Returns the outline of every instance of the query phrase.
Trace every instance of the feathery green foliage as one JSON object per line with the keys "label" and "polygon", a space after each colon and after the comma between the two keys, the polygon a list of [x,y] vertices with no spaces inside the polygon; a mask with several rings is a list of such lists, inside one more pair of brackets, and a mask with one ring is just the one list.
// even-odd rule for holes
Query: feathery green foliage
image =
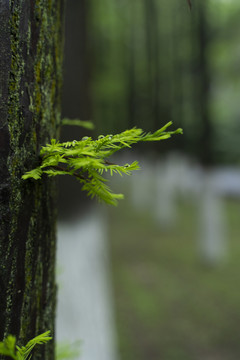
{"label": "feathery green foliage", "polygon": [[30,359],[31,355],[31,352],[36,345],[39,344],[44,344],[51,340],[52,338],[50,335],[50,331],[41,334],[32,339],[24,346],[20,347],[16,345],[16,339],[14,336],[10,335],[2,342],[0,342],[0,354],[6,356],[10,357],[15,360],[26,360]]}
{"label": "feathery green foliage", "polygon": [[132,144],[145,141],[158,141],[170,138],[172,134],[182,133],[182,128],[171,132],[166,130],[173,122],[169,122],[165,126],[153,133],[144,133],[142,129],[134,128],[115,135],[100,135],[96,141],[89,137],[83,137],[80,141],[74,140],[70,142],[61,143],[52,138],[51,143],[41,148],[40,154],[42,161],[40,166],[24,174],[21,178],[25,179],[32,178],[36,180],[40,179],[44,173],[49,176],[64,175],[73,175],[82,185],[82,189],[88,192],[89,197],[96,197],[100,200],[112,205],[116,205],[118,200],[123,198],[123,194],[114,194],[106,183],[108,181],[102,176],[104,172],[109,172],[111,176],[116,173],[122,176],[123,174],[130,175],[132,171],[140,169],[137,160],[131,164],[119,165],[108,161],[109,157],[116,152],[124,148],[131,148]]}

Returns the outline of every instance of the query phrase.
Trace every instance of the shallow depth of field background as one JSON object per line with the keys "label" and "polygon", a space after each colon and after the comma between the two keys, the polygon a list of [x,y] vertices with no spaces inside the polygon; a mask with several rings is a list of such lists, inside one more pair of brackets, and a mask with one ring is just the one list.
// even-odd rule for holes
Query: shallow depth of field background
{"label": "shallow depth of field background", "polygon": [[62,140],[78,139],[86,135],[94,137],[117,132],[136,126],[152,132],[172,120],[172,129],[183,127],[184,134],[157,144],[145,144],[117,155],[112,161],[123,163],[138,160],[142,169],[129,177],[108,179],[114,191],[124,193],[125,198],[116,209],[87,200],[74,179],[60,179],[59,184],[58,266],[59,298],[57,325],[57,336],[59,343],[75,339],[81,341],[79,359],[88,360],[238,360],[240,355],[240,292],[239,288],[240,270],[240,59],[239,34],[240,3],[236,0],[193,0],[191,12],[186,0],[68,0],[66,6],[66,26],[63,102],[63,117],[91,120],[95,125],[94,132],[75,127],[63,127]]}

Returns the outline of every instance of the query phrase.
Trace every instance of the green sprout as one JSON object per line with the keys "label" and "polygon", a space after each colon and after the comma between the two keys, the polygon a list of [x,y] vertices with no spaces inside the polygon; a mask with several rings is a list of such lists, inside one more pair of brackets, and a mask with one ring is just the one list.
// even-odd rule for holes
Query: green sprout
{"label": "green sprout", "polygon": [[50,177],[60,175],[70,175],[75,177],[82,185],[82,190],[85,190],[91,198],[95,197],[99,200],[112,205],[117,205],[118,200],[124,198],[123,194],[117,194],[113,193],[107,184],[107,180],[102,175],[107,171],[111,176],[116,173],[122,176],[123,174],[130,175],[132,171],[140,169],[137,160],[130,164],[121,165],[113,163],[108,160],[111,155],[124,148],[131,148],[132,144],[141,142],[167,140],[171,135],[182,133],[182,128],[171,132],[166,130],[172,123],[171,121],[160,129],[152,133],[144,133],[142,129],[134,128],[115,135],[100,135],[96,141],[89,137],[85,136],[80,140],[75,140],[61,143],[54,139],[51,140],[51,144],[48,144],[42,148],[40,152],[41,162],[40,166],[32,170],[25,173],[22,177],[24,179],[32,178],[38,181],[45,174]]}
{"label": "green sprout", "polygon": [[20,347],[16,345],[16,339],[13,335],[9,335],[1,342],[0,343],[0,354],[6,356],[10,357],[14,360],[26,360],[30,359],[31,355],[31,353],[34,347],[39,344],[44,344],[50,341],[52,338],[50,335],[50,331],[47,331],[37,336],[32,339],[24,346]]}

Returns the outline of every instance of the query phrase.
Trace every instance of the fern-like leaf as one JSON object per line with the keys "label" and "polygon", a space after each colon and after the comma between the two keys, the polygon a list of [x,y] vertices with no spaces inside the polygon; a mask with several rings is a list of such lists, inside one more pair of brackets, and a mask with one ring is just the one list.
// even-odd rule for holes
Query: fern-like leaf
{"label": "fern-like leaf", "polygon": [[16,339],[13,335],[8,335],[6,339],[2,342],[0,342],[0,354],[3,355],[10,357],[15,360],[27,360],[31,357],[31,352],[36,345],[40,344],[44,344],[50,341],[52,338],[50,335],[50,331],[41,334],[30,340],[26,345],[27,346],[21,346],[23,347],[16,346]]}
{"label": "fern-like leaf", "polygon": [[27,360],[29,357],[31,352],[35,346],[40,344],[44,344],[50,341],[52,338],[50,335],[50,331],[48,331],[46,332],[41,334],[30,340],[26,345],[27,346],[18,347],[17,345],[17,354],[20,354],[21,357],[19,358],[22,360]]}
{"label": "fern-like leaf", "polygon": [[0,354],[6,356],[10,357],[15,360],[18,360],[18,357],[16,353],[16,339],[14,336],[10,335],[8,335],[6,339],[5,338],[3,342],[0,342]]}
{"label": "fern-like leaf", "polygon": [[105,172],[109,172],[110,175],[117,174],[121,175],[124,174],[129,175],[134,171],[139,169],[139,165],[136,161],[131,164],[122,165],[114,164],[108,161],[108,158],[116,152],[124,148],[131,148],[132,145],[138,142],[149,141],[158,141],[168,139],[174,134],[182,133],[182,128],[175,131],[166,131],[172,123],[171,121],[164,126],[153,133],[144,133],[142,129],[134,128],[125,131],[119,134],[111,135],[100,135],[95,141],[90,137],[85,137],[77,141],[59,143],[56,139],[52,139],[50,144],[48,144],[41,149],[40,154],[42,161],[39,167],[25,173],[22,177],[24,179],[32,178],[39,181],[43,174],[50,176],[64,175],[67,174],[76,177],[83,185],[82,189],[88,192],[89,196],[97,198],[110,204],[116,205],[118,199],[124,198],[122,194],[113,194],[106,184],[106,180],[101,176]]}
{"label": "fern-like leaf", "polygon": [[32,178],[36,180],[37,180],[41,179],[42,173],[43,173],[40,167],[38,168],[37,168],[25,173],[22,177],[22,179],[27,180],[25,179]]}

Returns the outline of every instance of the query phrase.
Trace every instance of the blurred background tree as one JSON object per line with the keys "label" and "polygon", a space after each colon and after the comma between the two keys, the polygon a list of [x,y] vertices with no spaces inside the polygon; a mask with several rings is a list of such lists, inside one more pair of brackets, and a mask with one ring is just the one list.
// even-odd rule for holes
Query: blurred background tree
{"label": "blurred background tree", "polygon": [[240,11],[237,2],[233,0],[222,0],[218,2],[214,0],[194,1],[191,13],[185,1],[131,0],[104,0],[100,2],[81,0],[76,4],[69,0],[67,7],[67,34],[65,64],[65,79],[63,111],[65,115],[94,120],[98,133],[121,131],[134,125],[148,129],[154,129],[172,120],[176,126],[183,126],[185,133],[184,138],[175,139],[176,148],[194,156],[206,165],[229,161],[237,161],[240,153],[236,145],[239,113],[235,101],[239,88],[236,50],[237,36],[237,15]]}

